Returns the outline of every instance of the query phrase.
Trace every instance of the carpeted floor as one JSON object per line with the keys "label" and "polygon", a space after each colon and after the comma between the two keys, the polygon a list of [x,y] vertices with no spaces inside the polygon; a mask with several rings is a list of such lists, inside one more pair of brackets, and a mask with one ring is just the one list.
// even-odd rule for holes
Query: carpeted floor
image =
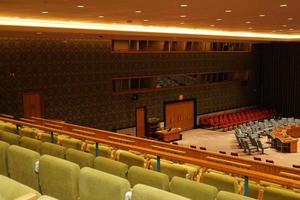
{"label": "carpeted floor", "polygon": [[[222,132],[218,131],[214,131],[203,129],[195,129],[183,132],[182,131],[183,138],[177,144],[187,146],[194,145],[198,147],[196,148],[202,147],[206,147],[208,151],[212,151],[216,152],[221,151],[226,151],[228,155],[231,152],[237,152],[240,156],[247,157],[252,160],[254,156],[262,158],[264,163],[266,159],[272,160],[278,165],[282,165],[290,167],[294,164],[300,165],[300,140],[298,143],[298,153],[283,153],[279,152],[274,149],[270,148],[265,150],[265,154],[261,154],[261,152],[255,152],[251,155],[244,153],[243,149],[240,149],[234,135],[233,131]],[[268,138],[264,137],[260,139],[265,144]]]}

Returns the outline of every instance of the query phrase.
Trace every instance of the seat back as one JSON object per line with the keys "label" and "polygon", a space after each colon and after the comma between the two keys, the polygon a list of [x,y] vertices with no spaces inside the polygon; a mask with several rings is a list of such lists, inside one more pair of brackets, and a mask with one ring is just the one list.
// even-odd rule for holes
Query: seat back
{"label": "seat back", "polygon": [[[185,178],[188,176],[188,171],[185,167],[178,165],[177,165],[170,163],[165,162],[161,162],[160,168],[160,172],[165,174],[168,175],[170,181],[174,176]],[[150,162],[151,164],[151,168],[156,171],[157,171],[157,161],[153,159],[152,158]]]}
{"label": "seat back", "polygon": [[26,127],[25,128],[21,128],[19,131],[21,137],[25,137],[36,138],[37,136],[37,135],[34,129]]}
{"label": "seat back", "polygon": [[5,131],[16,134],[17,132],[17,128],[15,124],[7,123],[5,123],[3,129]]}
{"label": "seat back", "polygon": [[19,144],[20,136],[14,133],[9,132],[5,131],[0,131],[0,140],[1,140],[10,144],[11,145],[17,145]]}
{"label": "seat back", "polygon": [[263,200],[281,200],[300,200],[300,193],[297,193],[291,190],[286,189],[282,188],[272,187],[267,187],[264,189]]}
{"label": "seat back", "polygon": [[243,196],[241,195],[228,192],[224,191],[222,191],[218,193],[216,200],[255,200],[255,199],[248,197]]}
{"label": "seat back", "polygon": [[170,191],[173,193],[189,198],[193,200],[215,200],[216,197],[218,192],[217,188],[212,186],[197,182],[182,178],[178,177],[173,177],[171,182],[170,185]]}
{"label": "seat back", "polygon": [[[49,133],[41,132],[40,135],[40,139],[42,142],[46,142],[51,143],[52,142],[51,139],[52,141],[51,136]],[[57,142],[57,135],[53,135],[53,143],[56,144]]]}
{"label": "seat back", "polygon": [[117,176],[124,178],[127,178],[128,169],[128,165],[124,164],[124,163],[113,160],[103,157],[97,157],[94,161],[94,168],[103,172],[104,172]]}
{"label": "seat back", "polygon": [[43,144],[42,142],[41,149],[41,154],[43,155],[45,154],[60,158],[64,159],[65,157],[65,147],[59,146],[59,145],[46,142],[44,142]]}
{"label": "seat back", "polygon": [[20,146],[21,146],[28,149],[35,151],[39,153],[41,152],[41,148],[42,142],[36,139],[31,138],[27,137],[21,137],[20,142]]}
{"label": "seat back", "polygon": [[21,196],[31,193],[36,194],[38,198],[40,195],[40,193],[33,189],[10,178],[0,175],[0,199],[6,200],[10,200],[15,199]]}
{"label": "seat back", "polygon": [[8,172],[10,177],[15,180],[32,188],[36,190],[39,190],[39,182],[38,175],[35,171],[35,166],[40,157],[40,154],[36,152],[19,146],[13,145],[12,145],[8,148],[7,152],[8,160]]}
{"label": "seat back", "polygon": [[189,200],[189,199],[172,193],[162,190],[148,186],[140,184],[139,184],[135,186],[134,185],[132,192],[132,196],[131,200]]}
{"label": "seat back", "polygon": [[81,147],[83,142],[80,140],[73,138],[65,138],[61,141],[61,145],[65,147],[66,149],[71,148],[79,150],[81,150]]}
{"label": "seat back", "polygon": [[131,166],[128,173],[128,179],[132,187],[138,184],[148,185],[149,186],[164,190],[169,191],[169,181],[168,176],[162,173],[147,169],[135,166]]}
{"label": "seat back", "polygon": [[124,163],[128,165],[129,169],[131,166],[135,166],[144,167],[144,159],[143,157],[127,151],[119,150],[117,152],[117,160]]}
{"label": "seat back", "polygon": [[88,167],[92,167],[94,166],[94,162],[95,156],[89,153],[88,153],[74,149],[70,148],[66,150],[66,160],[73,162],[79,165],[81,167],[79,168]]}
{"label": "seat back", "polygon": [[81,168],[79,179],[79,188],[80,200],[99,200],[97,199],[106,200],[124,200],[126,192],[130,191],[130,185],[128,181],[128,180],[100,171],[86,167],[82,169]]}
{"label": "seat back", "polygon": [[[99,145],[99,156],[104,157],[111,158],[112,152],[112,147],[107,146],[103,145]],[[87,147],[87,151],[92,154],[96,156],[96,145],[94,144],[88,144]]]}
{"label": "seat back", "polygon": [[222,190],[234,193],[238,193],[239,191],[238,180],[233,177],[228,175],[215,173],[214,172],[210,172],[203,175],[202,182],[206,184],[211,185],[215,187],[220,191]]}
{"label": "seat back", "polygon": [[9,144],[5,142],[1,141],[0,142],[0,175],[8,176],[7,159],[7,150],[9,146]]}
{"label": "seat back", "polygon": [[78,180],[80,169],[78,165],[76,164],[62,159],[47,155],[44,155],[40,157],[39,175],[40,179],[41,192],[46,195],[52,196],[61,200],[77,200],[78,196]]}

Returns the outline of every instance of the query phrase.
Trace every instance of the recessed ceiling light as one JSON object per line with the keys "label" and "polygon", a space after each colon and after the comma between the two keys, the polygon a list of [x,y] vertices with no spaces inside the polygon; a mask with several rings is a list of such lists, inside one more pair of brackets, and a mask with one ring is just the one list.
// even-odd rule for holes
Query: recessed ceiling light
{"label": "recessed ceiling light", "polygon": [[287,4],[281,4],[280,7],[287,7]]}
{"label": "recessed ceiling light", "polygon": [[134,12],[139,14],[143,12],[140,10],[137,10]]}
{"label": "recessed ceiling light", "polygon": [[251,24],[251,21],[247,21],[244,23],[248,24]]}
{"label": "recessed ceiling light", "polygon": [[250,27],[247,29],[251,30],[254,28]]}
{"label": "recessed ceiling light", "polygon": [[36,34],[41,35],[43,33],[41,32],[36,32]]}
{"label": "recessed ceiling light", "polygon": [[180,15],[181,18],[186,18],[188,16],[184,15]]}
{"label": "recessed ceiling light", "polygon": [[78,8],[84,8],[86,6],[82,5],[77,5]]}
{"label": "recessed ceiling light", "polygon": [[226,13],[231,13],[233,11],[231,10],[225,10]]}
{"label": "recessed ceiling light", "polygon": [[147,19],[142,20],[145,22],[146,22],[150,21]]}
{"label": "recessed ceiling light", "polygon": [[219,18],[217,19],[215,20],[217,21],[222,21],[224,19]]}
{"label": "recessed ceiling light", "polygon": [[180,24],[182,25],[186,23],[182,22]]}
{"label": "recessed ceiling light", "polygon": [[288,18],[289,21],[292,21],[294,19],[292,18]]}
{"label": "recessed ceiling light", "polygon": [[282,25],[282,27],[287,27],[287,25]]}
{"label": "recessed ceiling light", "polygon": [[180,7],[184,8],[189,6],[186,4],[182,4],[181,3]]}
{"label": "recessed ceiling light", "polygon": [[260,14],[259,17],[265,17],[267,15],[263,14]]}
{"label": "recessed ceiling light", "polygon": [[43,11],[40,13],[44,14],[48,14],[50,12],[47,11]]}
{"label": "recessed ceiling light", "polygon": [[271,31],[274,32],[278,32],[275,30]]}
{"label": "recessed ceiling light", "polygon": [[102,15],[98,16],[98,18],[105,18],[103,17],[105,16]]}
{"label": "recessed ceiling light", "polygon": [[214,27],[216,26],[212,24],[209,26]]}
{"label": "recessed ceiling light", "polygon": [[291,28],[288,30],[292,31],[295,29]]}

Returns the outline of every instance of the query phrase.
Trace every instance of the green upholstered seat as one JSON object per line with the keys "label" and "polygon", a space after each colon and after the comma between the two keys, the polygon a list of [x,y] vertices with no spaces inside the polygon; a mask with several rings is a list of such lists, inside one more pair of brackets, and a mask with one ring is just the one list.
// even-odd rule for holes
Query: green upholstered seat
{"label": "green upholstered seat", "polygon": [[259,182],[260,186],[265,187],[269,187],[269,186],[278,188],[282,188],[283,187],[279,184],[274,183],[266,181],[261,181]]}
{"label": "green upholstered seat", "polygon": [[22,136],[33,138],[37,138],[37,134],[35,130],[31,128],[27,127],[23,127],[25,128],[21,128],[19,131],[20,136],[24,137]]}
{"label": "green upholstered seat", "polygon": [[76,164],[62,159],[47,155],[40,156],[39,169],[39,174],[41,190],[42,194],[51,196],[61,200],[77,200],[78,196],[78,180],[80,169],[78,165]]}
{"label": "green upholstered seat", "polygon": [[45,154],[60,158],[64,159],[65,157],[65,147],[63,147],[59,145],[46,142],[44,142],[43,144],[42,142],[41,149],[41,154],[43,155]]}
{"label": "green upholstered seat", "polygon": [[81,150],[82,144],[83,142],[80,140],[73,138],[64,138],[63,140],[62,138],[61,145],[65,147],[66,149],[71,148],[79,150]]}
{"label": "green upholstered seat", "polygon": [[39,198],[37,199],[40,200],[59,200],[57,199],[56,198],[45,195],[43,195]]}
{"label": "green upholstered seat", "polygon": [[234,178],[234,177],[227,175],[220,174],[218,173],[210,172],[205,174],[204,173],[202,180],[203,183],[214,186],[220,191],[222,190],[234,193],[238,193],[239,191],[239,187],[237,179]]}
{"label": "green upholstered seat", "polygon": [[132,199],[130,200],[189,200],[188,198],[177,195],[166,191],[155,188],[148,186],[140,184],[134,186],[132,192]]}
{"label": "green upholstered seat", "polygon": [[180,167],[185,168],[187,171],[186,178],[193,180],[199,172],[200,168],[200,167],[195,165],[186,163],[187,164],[179,164],[175,163],[174,165],[176,166],[176,165]]}
{"label": "green upholstered seat", "polygon": [[[42,142],[45,142],[52,143],[51,139],[51,135],[49,133],[41,132],[37,134],[39,135],[39,137]],[[57,142],[57,135],[53,135],[53,139],[55,140],[52,142],[56,144]]]}
{"label": "green upholstered seat", "polygon": [[117,176],[124,178],[127,178],[128,170],[128,165],[124,164],[124,163],[109,159],[110,158],[101,157],[97,157],[94,161],[94,168],[101,171]]}
{"label": "green upholstered seat", "polygon": [[88,167],[92,167],[94,166],[94,162],[95,156],[89,153],[88,153],[74,149],[70,148],[66,150],[66,160],[73,162],[79,165],[81,167],[79,168]]}
{"label": "green upholstered seat", "polygon": [[[161,172],[167,175],[168,175],[170,181],[174,176],[185,178],[189,177],[188,176],[188,169],[185,167],[181,166],[177,164],[172,164],[167,162],[161,161],[160,169],[160,173]],[[151,164],[151,169],[157,171],[157,161],[153,159],[152,158],[150,162]]]}
{"label": "green upholstered seat", "polygon": [[21,137],[20,142],[20,146],[21,146],[28,149],[35,151],[39,153],[41,152],[41,148],[42,142],[36,139],[28,137]]}
{"label": "green upholstered seat", "polygon": [[128,179],[132,187],[138,184],[148,185],[149,186],[164,190],[169,191],[169,181],[168,176],[162,173],[147,169],[135,166],[131,166],[128,173]]}
{"label": "green upholstered seat", "polygon": [[260,186],[255,182],[253,181],[249,181],[249,185],[248,186],[249,194],[248,196],[252,198],[257,199],[259,194],[259,191],[264,188]]}
{"label": "green upholstered seat", "polygon": [[255,199],[248,197],[243,196],[238,194],[233,193],[224,191],[220,191],[217,196],[216,200],[255,200]]}
{"label": "green upholstered seat", "polygon": [[86,167],[81,169],[80,173],[79,182],[79,188],[80,200],[99,200],[97,199],[106,200],[123,200],[125,199],[125,195],[130,189],[130,185],[128,181],[128,180],[100,171]]}
{"label": "green upholstered seat", "polygon": [[285,188],[270,187],[266,187],[264,190],[263,200],[300,200],[300,194],[292,190],[284,189]]}
{"label": "green upholstered seat", "polygon": [[[111,158],[113,148],[108,146],[103,145],[99,145],[99,156],[104,157]],[[95,144],[88,144],[87,147],[88,152],[91,153],[96,156],[96,148]]]}
{"label": "green upholstered seat", "polygon": [[126,164],[130,167],[129,168],[132,166],[135,166],[144,167],[144,157],[137,155],[128,151],[120,150],[119,149],[116,153],[117,157],[117,160]]}
{"label": "green upholstered seat", "polygon": [[1,141],[0,142],[0,175],[8,176],[7,161],[7,150],[9,146],[9,144],[5,142]]}
{"label": "green upholstered seat", "polygon": [[15,133],[16,134],[17,133],[17,129],[15,124],[7,123],[5,123],[3,129],[3,130],[11,133]]}
{"label": "green upholstered seat", "polygon": [[13,179],[32,188],[36,190],[39,190],[39,185],[38,174],[34,171],[37,160],[39,162],[40,154],[34,151],[21,147],[15,145],[11,145],[8,149],[7,151],[8,161],[8,168],[9,176]]}
{"label": "green upholstered seat", "polygon": [[215,200],[216,196],[218,192],[217,188],[214,187],[206,184],[200,183],[186,179],[178,177],[173,177],[171,182],[170,183],[170,191],[173,193],[189,198],[193,200]]}
{"label": "green upholstered seat", "polygon": [[5,131],[0,131],[0,140],[4,141],[10,144],[11,145],[17,145],[19,144],[20,136],[14,133],[9,132]]}
{"label": "green upholstered seat", "polygon": [[25,195],[29,193],[33,193],[37,195],[37,197],[40,197],[40,193],[31,188],[12,179],[4,176],[0,175],[0,200],[2,196],[2,199],[5,200],[13,200],[21,196]]}

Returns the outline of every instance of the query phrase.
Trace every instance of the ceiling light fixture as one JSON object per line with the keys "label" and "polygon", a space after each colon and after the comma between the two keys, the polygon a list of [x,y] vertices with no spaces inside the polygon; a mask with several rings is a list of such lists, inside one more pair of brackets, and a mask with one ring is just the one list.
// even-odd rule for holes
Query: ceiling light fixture
{"label": "ceiling light fixture", "polygon": [[98,16],[98,18],[105,18],[103,17],[105,16],[102,15]]}
{"label": "ceiling light fixture", "polygon": [[26,19],[0,16],[0,26],[23,27],[35,27],[63,29],[84,30],[109,31],[139,33],[143,33],[154,34],[158,33],[163,34],[191,35],[200,37],[201,36],[217,36],[233,38],[245,38],[271,40],[269,39],[280,40],[300,40],[300,34],[296,35],[282,34],[258,33],[238,31],[225,31],[217,30],[201,29],[185,28],[173,27],[151,26],[134,25],[122,24],[115,24],[79,22],[57,21],[53,20],[31,19]]}
{"label": "ceiling light fixture", "polygon": [[184,22],[179,23],[182,25],[186,23]]}
{"label": "ceiling light fixture", "polygon": [[209,26],[214,27],[216,26],[212,24]]}
{"label": "ceiling light fixture", "polygon": [[254,28],[250,27],[247,29],[251,30]]}
{"label": "ceiling light fixture", "polygon": [[189,6],[186,4],[181,4],[180,7],[185,8]]}
{"label": "ceiling light fixture", "polygon": [[282,27],[287,27],[287,25],[282,25]]}
{"label": "ceiling light fixture", "polygon": [[267,15],[263,14],[260,14],[259,17],[265,17]]}
{"label": "ceiling light fixture", "polygon": [[244,23],[248,24],[251,24],[251,21],[247,21]]}
{"label": "ceiling light fixture", "polygon": [[139,14],[143,12],[140,10],[137,10],[134,12]]}
{"label": "ceiling light fixture", "polygon": [[142,20],[145,22],[146,22],[150,21],[147,19]]}
{"label": "ceiling light fixture", "polygon": [[292,18],[288,18],[289,21],[292,21],[294,19]]}
{"label": "ceiling light fixture", "polygon": [[287,7],[287,4],[281,4],[280,7]]}
{"label": "ceiling light fixture", "polygon": [[180,15],[181,18],[186,18],[188,16],[184,15]]}
{"label": "ceiling light fixture", "polygon": [[47,11],[43,11],[40,13],[44,14],[48,14],[50,12]]}
{"label": "ceiling light fixture", "polygon": [[219,18],[217,19],[215,20],[217,21],[222,21],[224,19]]}
{"label": "ceiling light fixture", "polygon": [[295,29],[291,28],[288,30],[292,31]]}
{"label": "ceiling light fixture", "polygon": [[82,5],[77,5],[78,8],[84,8],[86,6]]}
{"label": "ceiling light fixture", "polygon": [[225,10],[225,13],[231,13],[233,11],[231,10]]}

